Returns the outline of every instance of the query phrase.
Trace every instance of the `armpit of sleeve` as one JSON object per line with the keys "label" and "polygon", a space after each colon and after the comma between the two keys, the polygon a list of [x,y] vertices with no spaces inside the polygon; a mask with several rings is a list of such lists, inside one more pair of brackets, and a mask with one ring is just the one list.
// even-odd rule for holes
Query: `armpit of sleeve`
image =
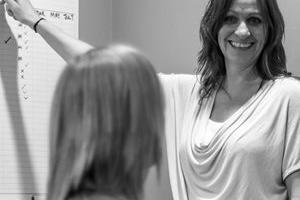
{"label": "armpit of sleeve", "polygon": [[165,133],[169,171],[170,182],[172,190],[173,200],[187,200],[185,189],[183,178],[179,156],[179,146],[181,130],[182,128],[184,111],[188,101],[187,101],[195,84],[196,79],[196,75],[172,74],[159,74],[159,78],[164,92],[165,100]]}
{"label": "armpit of sleeve", "polygon": [[290,174],[300,170],[300,82],[295,80],[289,86],[287,89],[290,91],[286,94],[286,98],[289,98],[288,109],[288,115],[286,131],[285,135],[284,150],[283,160],[282,167],[282,176],[284,181]]}

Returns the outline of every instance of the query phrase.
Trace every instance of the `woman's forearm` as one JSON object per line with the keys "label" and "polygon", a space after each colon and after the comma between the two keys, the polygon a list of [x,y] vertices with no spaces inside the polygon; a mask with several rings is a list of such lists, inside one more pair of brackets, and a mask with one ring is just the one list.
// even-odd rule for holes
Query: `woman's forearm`
{"label": "woman's forearm", "polygon": [[67,34],[54,25],[48,21],[46,20],[42,20],[38,25],[36,30],[51,47],[67,62],[71,60],[73,57],[81,54],[93,48],[93,46],[92,46],[87,43],[77,39]]}

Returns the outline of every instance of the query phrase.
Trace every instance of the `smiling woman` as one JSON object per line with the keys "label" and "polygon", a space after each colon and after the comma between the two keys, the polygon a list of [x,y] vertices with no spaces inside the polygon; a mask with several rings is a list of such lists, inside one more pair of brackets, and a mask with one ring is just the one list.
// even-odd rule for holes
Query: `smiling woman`
{"label": "smiling woman", "polygon": [[[291,192],[290,188],[300,189],[299,181],[294,181],[293,187],[289,185],[290,179],[299,180],[300,156],[299,142],[295,143],[290,141],[295,139],[299,140],[300,131],[297,125],[293,126],[288,119],[292,116],[294,122],[300,123],[299,113],[295,115],[294,109],[300,105],[297,100],[300,96],[300,86],[298,81],[294,80],[286,70],[286,58],[282,43],[282,39],[284,32],[284,22],[276,1],[270,0],[210,0],[201,23],[200,34],[203,43],[203,47],[199,54],[199,67],[198,71],[200,83],[196,90],[199,96],[198,102],[200,107],[196,104],[193,108],[188,108],[186,112],[191,113],[198,108],[198,113],[190,121],[195,125],[183,125],[185,131],[191,129],[191,133],[187,132],[186,140],[178,150],[189,199],[284,199],[295,195],[295,189]],[[292,150],[289,154],[286,149],[287,145]],[[296,174],[296,178],[291,178],[290,174]],[[185,104],[193,105],[192,101]],[[289,112],[288,117],[284,112]],[[287,123],[289,128],[285,129]],[[285,104],[287,100],[290,104]]]}

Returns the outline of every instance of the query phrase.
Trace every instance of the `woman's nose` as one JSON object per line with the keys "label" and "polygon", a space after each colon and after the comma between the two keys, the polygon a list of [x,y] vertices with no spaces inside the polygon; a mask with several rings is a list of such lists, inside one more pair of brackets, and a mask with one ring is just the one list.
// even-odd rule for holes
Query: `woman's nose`
{"label": "woman's nose", "polygon": [[248,38],[246,37],[250,36],[250,32],[247,26],[247,24],[243,21],[241,22],[240,23],[236,29],[234,33],[240,38],[243,39]]}

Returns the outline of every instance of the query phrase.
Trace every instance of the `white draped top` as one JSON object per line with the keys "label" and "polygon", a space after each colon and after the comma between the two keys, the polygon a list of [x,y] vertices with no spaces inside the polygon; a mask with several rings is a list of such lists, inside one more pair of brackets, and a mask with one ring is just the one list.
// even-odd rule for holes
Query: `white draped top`
{"label": "white draped top", "polygon": [[209,120],[215,96],[214,92],[209,98],[204,100],[199,111],[198,96],[199,84],[194,75],[169,75],[159,74],[164,90],[166,101],[166,138],[168,159],[170,179],[174,200],[227,200],[231,199],[256,200],[288,200],[286,187],[284,181],[290,174],[300,169],[300,82],[292,78],[283,78],[272,81],[267,81],[259,91],[252,97],[230,117],[216,128],[216,132],[208,138],[206,134],[212,131]]}
{"label": "white draped top", "polygon": [[221,122],[217,122],[210,119],[209,118],[207,125],[207,130],[202,134],[198,134],[195,136],[195,140],[198,145],[201,146],[205,146],[209,145],[209,144],[212,139],[216,134],[221,127],[222,127],[223,123]]}

